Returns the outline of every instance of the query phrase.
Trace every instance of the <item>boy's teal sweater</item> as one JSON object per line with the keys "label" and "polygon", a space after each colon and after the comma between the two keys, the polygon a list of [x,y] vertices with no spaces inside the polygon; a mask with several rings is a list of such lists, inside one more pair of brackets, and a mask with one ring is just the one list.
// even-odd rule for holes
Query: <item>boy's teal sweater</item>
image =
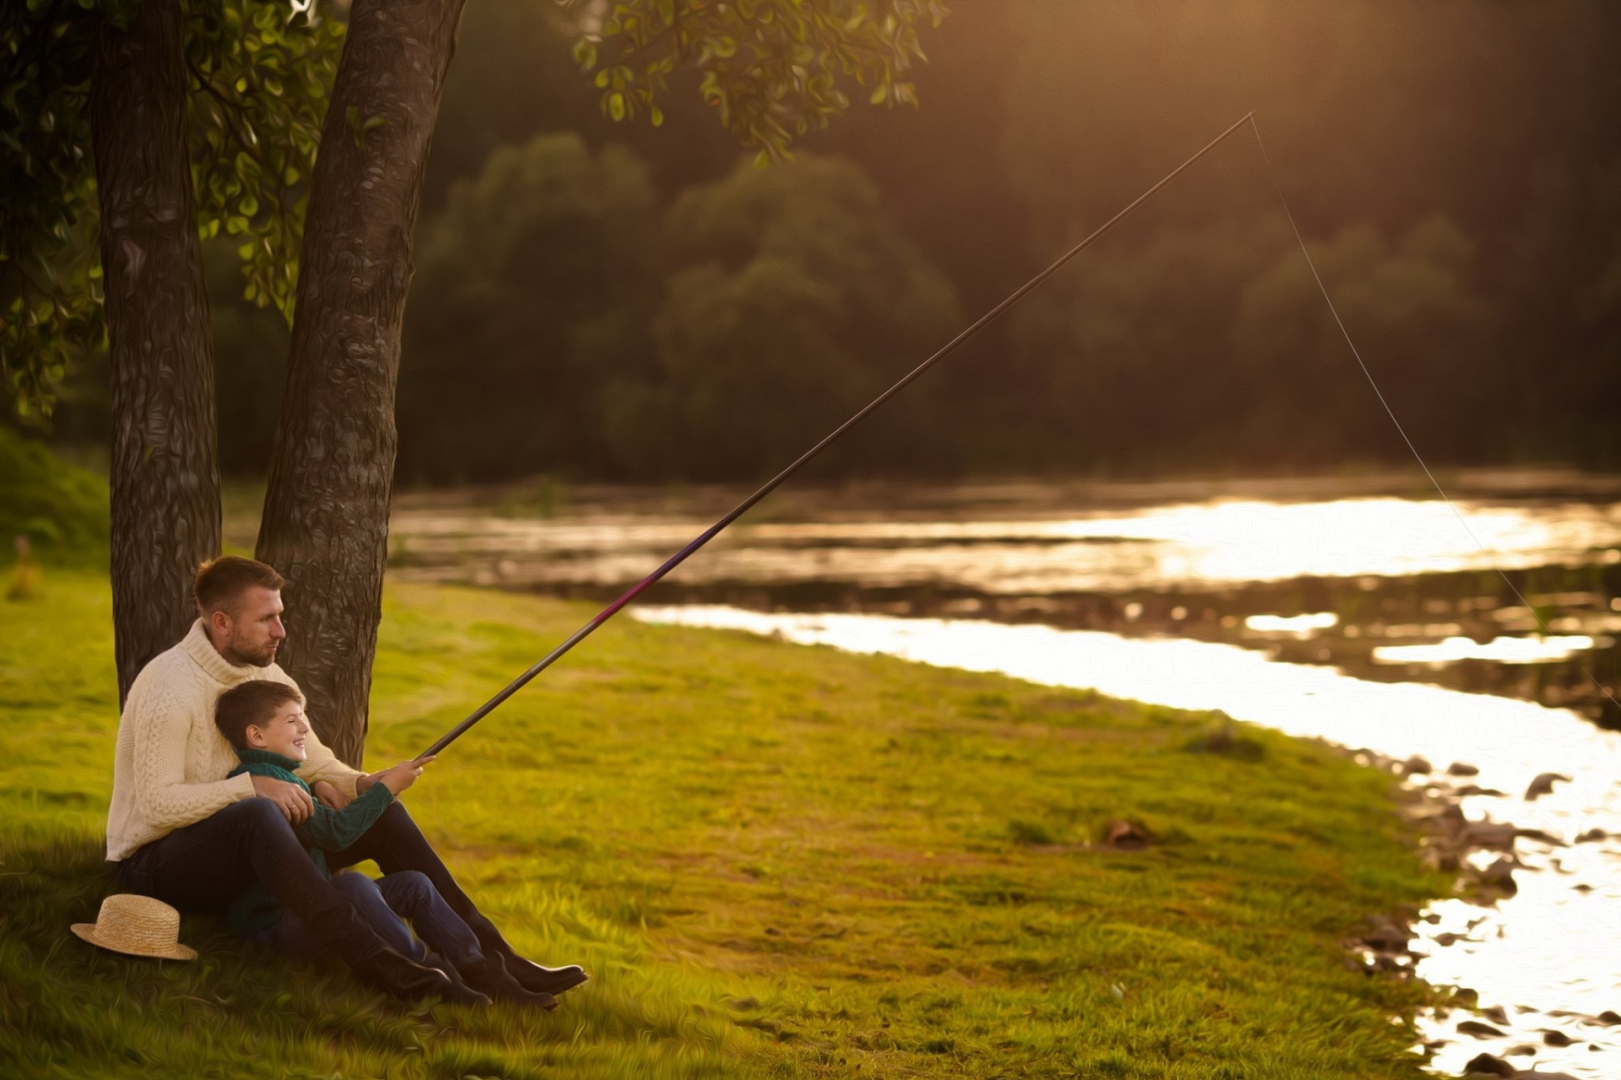
{"label": "boy's teal sweater", "polygon": [[[394,796],[383,783],[375,783],[341,810],[335,810],[315,800],[312,816],[293,828],[323,878],[331,878],[322,852],[342,850],[352,845],[372,826],[393,801]],[[251,934],[269,927],[278,920],[283,909],[263,883],[256,883],[234,901],[228,911],[228,919],[233,929],[242,934]],[[294,783],[308,791],[308,785],[293,772],[301,762],[266,751],[248,749],[237,751],[241,765],[230,773],[230,778],[245,773]]]}

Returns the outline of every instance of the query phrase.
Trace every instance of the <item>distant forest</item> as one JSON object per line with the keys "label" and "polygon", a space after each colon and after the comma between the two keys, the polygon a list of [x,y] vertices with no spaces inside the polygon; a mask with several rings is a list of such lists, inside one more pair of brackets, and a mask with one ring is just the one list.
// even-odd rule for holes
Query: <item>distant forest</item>
{"label": "distant forest", "polygon": [[[1419,450],[1439,464],[1557,461],[1606,469],[1621,465],[1621,63],[1621,6],[1603,0],[1456,4],[962,0],[926,44],[917,111],[865,105],[804,140],[795,161],[756,169],[687,85],[676,82],[662,127],[608,122],[544,1],[469,3],[430,161],[399,385],[399,481],[409,485],[500,480],[543,473],[572,480],[748,480],[768,475],[1244,113],[1254,109],[1281,182],[1349,331]],[[1236,137],[852,437],[820,470],[822,476],[1324,471],[1403,461],[1408,453],[1347,350],[1287,227],[1253,137]],[[241,280],[230,248],[208,251],[217,348],[222,468],[239,478],[267,469],[289,335],[280,317],[241,300]],[[105,360],[81,363],[49,438],[104,443],[108,422]]]}

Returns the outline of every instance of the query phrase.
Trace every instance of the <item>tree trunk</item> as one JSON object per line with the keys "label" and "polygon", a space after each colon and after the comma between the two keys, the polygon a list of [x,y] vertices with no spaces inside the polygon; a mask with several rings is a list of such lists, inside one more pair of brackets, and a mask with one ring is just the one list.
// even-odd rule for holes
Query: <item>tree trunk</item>
{"label": "tree trunk", "polygon": [[182,637],[196,616],[190,590],[197,564],[218,553],[221,527],[215,424],[214,358],[191,177],[186,126],[187,95],[180,0],[148,0],[136,6],[127,27],[104,18],[97,30],[91,92],[93,142],[100,207],[100,238],[111,361],[111,574],[120,701],[146,662]]}
{"label": "tree trunk", "polygon": [[306,694],[317,734],[341,759],[357,768],[361,764],[387,545],[387,529],[396,446],[394,407],[405,299],[412,272],[412,242],[427,154],[464,0],[355,0],[312,180],[287,381],[256,554],[288,578],[289,634],[282,661]]}

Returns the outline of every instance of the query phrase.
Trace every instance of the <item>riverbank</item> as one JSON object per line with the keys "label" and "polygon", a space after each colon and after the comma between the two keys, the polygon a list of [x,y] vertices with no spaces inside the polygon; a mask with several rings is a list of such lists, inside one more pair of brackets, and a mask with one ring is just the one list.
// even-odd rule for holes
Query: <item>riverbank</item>
{"label": "riverbank", "polygon": [[[1004,679],[708,631],[615,622],[455,745],[406,799],[436,845],[521,949],[554,961],[580,960],[596,977],[553,1014],[401,1010],[337,975],[285,963],[227,940],[211,920],[187,919],[182,936],[204,954],[197,965],[149,965],[90,950],[67,933],[111,889],[98,853],[116,712],[106,580],[51,571],[37,600],[0,604],[0,749],[0,1059],[13,1074],[131,1075],[650,1076],[798,1076],[1421,1077],[1409,1016],[1434,993],[1417,981],[1352,969],[1343,944],[1370,915],[1389,915],[1450,889],[1451,879],[1424,870],[1392,799],[1392,779],[1322,745],[1243,726],[1232,739],[1212,716],[1141,706]],[[586,619],[591,609],[557,600],[410,584],[389,589],[376,669],[368,764],[412,755]],[[1104,842],[1118,821],[1153,839],[1143,848]]]}

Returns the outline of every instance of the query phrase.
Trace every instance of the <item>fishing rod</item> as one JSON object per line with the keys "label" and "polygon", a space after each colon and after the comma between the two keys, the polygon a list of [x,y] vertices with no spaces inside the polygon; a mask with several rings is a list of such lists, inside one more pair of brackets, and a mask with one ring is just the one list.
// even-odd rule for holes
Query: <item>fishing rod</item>
{"label": "fishing rod", "polygon": [[809,463],[847,431],[879,408],[1036,288],[1239,129],[1252,121],[1253,111],[1244,116],[1023,285],[808,450],[630,589],[420,754],[416,760],[436,755],[655,583],[664,577],[710,540]]}

